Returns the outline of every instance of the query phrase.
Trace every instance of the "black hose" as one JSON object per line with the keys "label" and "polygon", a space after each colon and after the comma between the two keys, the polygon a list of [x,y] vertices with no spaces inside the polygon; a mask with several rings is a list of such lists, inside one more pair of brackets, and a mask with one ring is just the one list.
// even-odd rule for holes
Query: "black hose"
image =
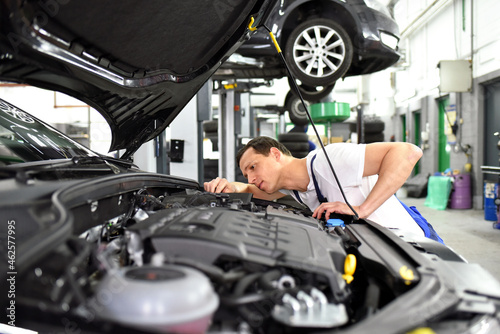
{"label": "black hose", "polygon": [[233,296],[239,296],[243,295],[247,288],[258,279],[262,276],[262,273],[256,272],[258,273],[253,273],[243,277],[243,278],[238,281],[235,286],[233,290]]}
{"label": "black hose", "polygon": [[264,289],[269,290],[275,289],[275,288],[272,283],[274,281],[278,279],[281,275],[281,271],[279,269],[275,269],[267,272],[261,275],[259,282],[262,286]]}

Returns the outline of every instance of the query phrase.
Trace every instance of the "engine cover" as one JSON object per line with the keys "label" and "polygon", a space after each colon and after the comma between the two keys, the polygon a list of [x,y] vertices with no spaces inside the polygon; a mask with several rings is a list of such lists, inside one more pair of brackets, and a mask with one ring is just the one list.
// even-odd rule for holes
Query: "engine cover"
{"label": "engine cover", "polygon": [[342,268],[337,268],[336,264],[343,264],[346,254],[340,237],[325,232],[321,226],[302,216],[269,206],[263,212],[257,213],[240,210],[230,210],[214,207],[205,207],[166,209],[131,227],[128,231],[138,234],[143,242],[149,241],[156,252],[162,252],[167,259],[187,259],[205,264],[212,264],[222,258],[231,258],[271,267],[284,267],[315,274],[325,278],[335,293],[333,295],[342,300],[346,293],[346,284],[342,276]]}

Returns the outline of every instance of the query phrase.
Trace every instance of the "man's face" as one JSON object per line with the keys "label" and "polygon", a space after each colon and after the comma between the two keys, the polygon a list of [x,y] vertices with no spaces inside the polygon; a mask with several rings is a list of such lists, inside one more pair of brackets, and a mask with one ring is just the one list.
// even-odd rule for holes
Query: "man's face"
{"label": "man's face", "polygon": [[240,168],[245,178],[247,178],[249,183],[253,184],[266,193],[272,193],[278,190],[276,188],[279,178],[279,151],[276,149],[271,149],[270,154],[267,156],[257,153],[253,148],[249,148],[242,156],[240,160]]}

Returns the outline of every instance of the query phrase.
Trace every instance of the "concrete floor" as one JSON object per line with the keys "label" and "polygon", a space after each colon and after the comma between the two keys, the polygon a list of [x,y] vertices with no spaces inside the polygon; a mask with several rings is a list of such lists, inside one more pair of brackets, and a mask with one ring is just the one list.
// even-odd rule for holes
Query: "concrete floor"
{"label": "concrete floor", "polygon": [[399,198],[409,206],[415,206],[426,219],[432,224],[434,228],[448,246],[464,257],[469,263],[478,263],[500,281],[500,229],[493,228],[494,221],[484,220],[484,211],[472,209],[467,210],[461,209],[452,209],[438,210],[424,206],[425,198]]}

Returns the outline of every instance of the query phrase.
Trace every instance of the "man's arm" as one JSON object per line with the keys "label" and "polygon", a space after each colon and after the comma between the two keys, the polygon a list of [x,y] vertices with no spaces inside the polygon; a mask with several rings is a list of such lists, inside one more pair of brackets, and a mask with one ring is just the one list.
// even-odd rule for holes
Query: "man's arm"
{"label": "man's arm", "polygon": [[249,184],[240,182],[229,182],[227,179],[218,177],[209,182],[204,182],[204,187],[205,191],[216,193],[252,193],[255,198],[266,200],[273,200],[278,199],[286,195],[278,191],[273,193],[269,194],[261,190],[253,184]]}
{"label": "man's arm", "polygon": [[404,183],[410,175],[415,165],[422,156],[421,148],[409,143],[397,142],[399,143],[375,143],[366,145],[364,172],[363,176],[368,176],[378,174],[378,178],[377,182],[364,202],[360,205],[358,214],[362,217],[367,217],[372,213],[399,189]]}
{"label": "man's arm", "polygon": [[[421,149],[413,144],[400,142],[396,143],[393,142],[389,143],[374,143],[366,145],[364,168],[363,176],[369,176],[378,174],[378,180],[364,202],[359,206],[352,206],[360,218],[366,218],[371,214],[400,188],[410,175],[415,165],[422,155]],[[324,211],[326,219],[333,212],[344,214],[353,214],[349,207],[345,203],[337,202],[330,202],[322,204],[315,209],[312,216],[319,218]]]}

